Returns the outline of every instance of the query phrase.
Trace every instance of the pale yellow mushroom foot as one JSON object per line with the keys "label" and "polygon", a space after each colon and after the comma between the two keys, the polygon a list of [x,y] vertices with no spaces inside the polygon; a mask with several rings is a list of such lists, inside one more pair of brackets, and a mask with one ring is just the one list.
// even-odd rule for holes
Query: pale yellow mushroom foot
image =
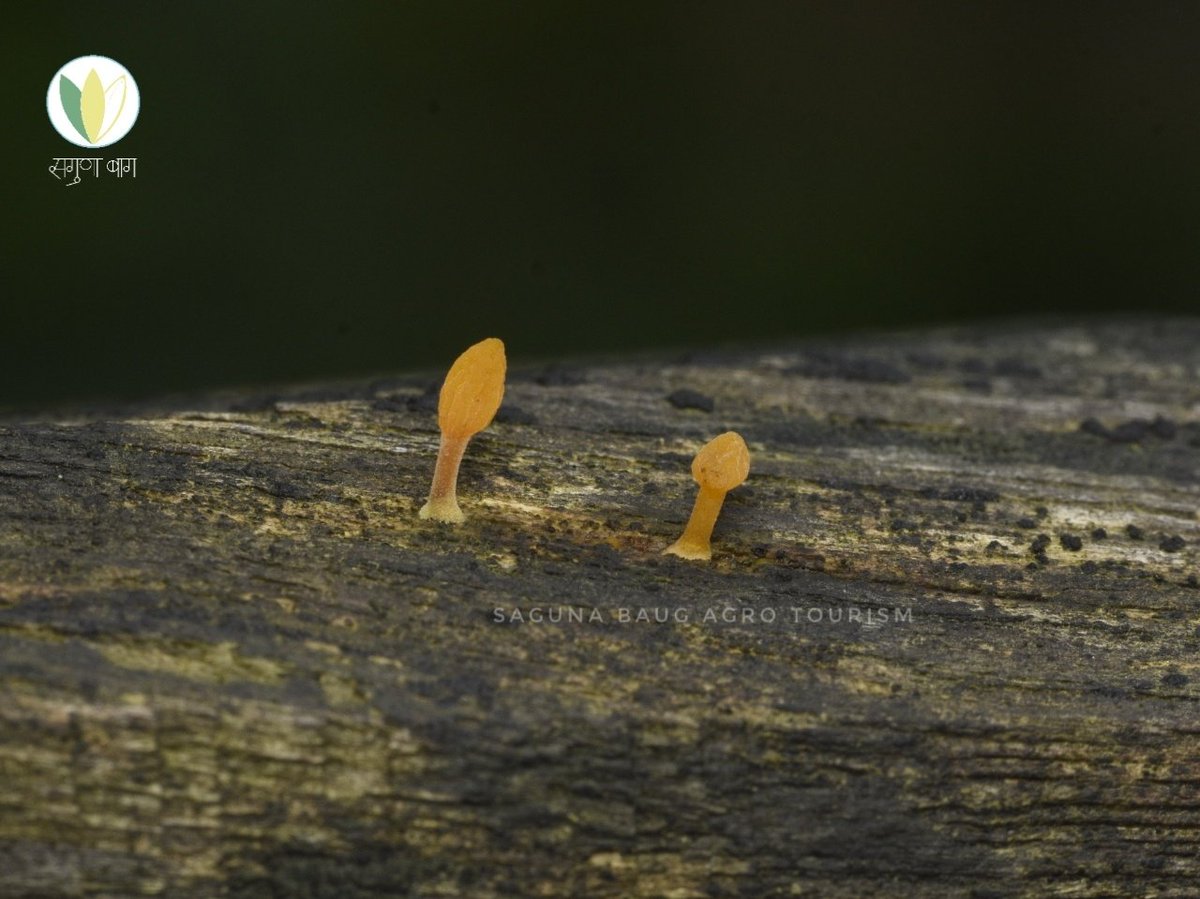
{"label": "pale yellow mushroom foot", "polygon": [[432,520],[454,524],[462,524],[466,519],[456,501],[457,500],[441,501],[430,500],[425,503],[419,511],[419,518],[423,520]]}
{"label": "pale yellow mushroom foot", "polygon": [[663,554],[671,554],[685,559],[706,561],[711,560],[711,549],[695,546],[690,544],[686,544],[681,540],[674,543],[670,546],[663,550]]}

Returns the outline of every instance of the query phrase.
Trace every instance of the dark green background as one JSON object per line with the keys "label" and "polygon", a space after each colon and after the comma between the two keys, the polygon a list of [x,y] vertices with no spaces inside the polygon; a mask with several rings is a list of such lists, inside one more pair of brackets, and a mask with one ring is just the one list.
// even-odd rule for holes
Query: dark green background
{"label": "dark green background", "polygon": [[[531,2],[6,3],[0,45],[3,110],[0,407],[446,365],[466,345],[488,334],[503,336],[516,359],[1036,312],[1193,311],[1200,278],[1200,8],[1195,4]],[[138,156],[138,179],[64,187],[45,171],[53,156],[75,153],[48,125],[43,102],[51,76],[66,60],[91,52],[112,56],[130,68],[142,89],[142,114],[130,137],[99,154]]]}

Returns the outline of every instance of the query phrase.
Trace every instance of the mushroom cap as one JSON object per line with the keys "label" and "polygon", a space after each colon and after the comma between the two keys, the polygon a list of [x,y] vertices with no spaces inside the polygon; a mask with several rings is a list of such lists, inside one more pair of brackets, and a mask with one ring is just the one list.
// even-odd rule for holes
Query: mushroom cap
{"label": "mushroom cap", "polygon": [[504,344],[499,338],[488,338],[471,346],[457,358],[447,375],[440,391],[438,410],[439,428],[449,437],[467,438],[484,429],[490,424],[499,408],[504,394],[506,363]]}
{"label": "mushroom cap", "polygon": [[692,464],[692,473],[695,480],[703,487],[724,491],[732,489],[744,482],[749,472],[749,451],[743,438],[735,432],[729,431],[718,436],[705,445],[697,454]]}

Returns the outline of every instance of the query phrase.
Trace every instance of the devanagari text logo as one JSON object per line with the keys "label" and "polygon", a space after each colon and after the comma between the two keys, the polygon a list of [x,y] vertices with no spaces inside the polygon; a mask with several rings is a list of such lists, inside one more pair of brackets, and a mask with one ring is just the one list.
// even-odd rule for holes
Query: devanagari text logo
{"label": "devanagari text logo", "polygon": [[62,137],[74,145],[91,149],[106,147],[122,139],[134,125],[140,110],[140,93],[133,77],[123,65],[107,57],[91,55],[77,58],[65,64],[52,78],[47,95],[47,109],[51,123]]}

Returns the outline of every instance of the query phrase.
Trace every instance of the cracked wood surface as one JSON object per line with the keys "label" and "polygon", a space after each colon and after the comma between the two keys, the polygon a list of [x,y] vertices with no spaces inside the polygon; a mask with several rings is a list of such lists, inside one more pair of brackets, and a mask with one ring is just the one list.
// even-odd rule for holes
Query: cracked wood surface
{"label": "cracked wood surface", "polygon": [[[537,896],[1194,895],[1200,876],[1200,525],[1200,319],[982,326],[512,371],[501,417],[469,446],[459,486],[465,527],[418,522],[437,450],[435,399],[428,374],[264,393],[226,393],[160,406],[0,422],[0,896]],[[709,565],[661,555],[692,509],[691,456],[705,440],[735,428],[752,449],[751,479],[727,496]]]}

